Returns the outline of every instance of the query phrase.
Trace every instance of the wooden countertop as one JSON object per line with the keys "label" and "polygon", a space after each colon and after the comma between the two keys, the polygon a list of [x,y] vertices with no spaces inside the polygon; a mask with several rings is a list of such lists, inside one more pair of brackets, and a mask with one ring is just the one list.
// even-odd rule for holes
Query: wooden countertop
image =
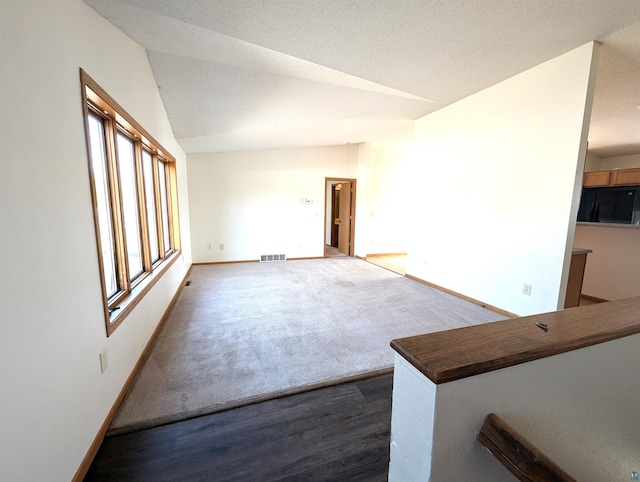
{"label": "wooden countertop", "polygon": [[[390,346],[436,384],[460,379],[619,338],[640,333],[640,297],[596,304],[537,315],[506,320],[393,340]],[[547,324],[548,330],[544,330],[535,323]]]}

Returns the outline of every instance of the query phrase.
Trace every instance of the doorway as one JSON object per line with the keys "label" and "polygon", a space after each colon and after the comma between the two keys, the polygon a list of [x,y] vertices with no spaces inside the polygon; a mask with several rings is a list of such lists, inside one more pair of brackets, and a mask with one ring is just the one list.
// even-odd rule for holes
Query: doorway
{"label": "doorway", "polygon": [[356,180],[340,178],[325,178],[325,257],[342,256],[354,256],[355,218]]}

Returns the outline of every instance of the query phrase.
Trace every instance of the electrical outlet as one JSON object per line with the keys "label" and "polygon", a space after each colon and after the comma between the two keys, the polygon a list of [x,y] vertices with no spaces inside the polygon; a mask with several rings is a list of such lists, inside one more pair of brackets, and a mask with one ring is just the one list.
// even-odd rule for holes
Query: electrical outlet
{"label": "electrical outlet", "polygon": [[101,351],[99,355],[100,363],[101,373],[103,373],[107,370],[108,366],[108,363],[107,350],[105,347],[105,349]]}
{"label": "electrical outlet", "polygon": [[525,295],[529,296],[531,295],[532,285],[530,284],[525,283],[524,285],[523,283],[523,288],[522,293]]}
{"label": "electrical outlet", "polygon": [[207,244],[207,249],[210,250],[212,249],[212,244],[210,243]]}
{"label": "electrical outlet", "polygon": [[219,250],[223,250],[225,249],[225,245],[223,244],[219,244]]}

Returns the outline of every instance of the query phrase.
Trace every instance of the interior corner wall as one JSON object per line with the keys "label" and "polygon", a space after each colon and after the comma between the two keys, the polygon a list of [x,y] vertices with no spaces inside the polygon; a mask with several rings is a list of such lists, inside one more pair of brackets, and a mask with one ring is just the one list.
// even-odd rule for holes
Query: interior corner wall
{"label": "interior corner wall", "polygon": [[[187,159],[173,137],[144,49],[80,0],[3,0],[0,18],[0,86],[0,144],[3,150],[0,198],[0,307],[0,481],[70,481],[77,471],[121,389],[190,266],[188,201],[185,168]],[[133,117],[176,158],[183,253],[111,337],[107,338],[104,320],[82,108],[79,68],[83,68]],[[103,375],[100,371],[99,352],[107,348],[109,367]]]}
{"label": "interior corner wall", "polygon": [[[495,85],[416,121],[415,128],[416,153],[412,160],[409,175],[414,182],[411,190],[410,215],[413,219],[407,263],[407,273],[451,290],[520,315],[528,315],[557,309],[562,295],[565,264],[569,261],[577,203],[574,195],[577,175],[582,166],[586,145],[586,122],[589,118],[592,93],[595,43],[590,43]],[[531,296],[523,295],[524,283],[532,285]]]}
{"label": "interior corner wall", "polygon": [[369,178],[371,162],[371,155],[372,147],[370,143],[360,143],[357,149],[357,177],[356,200],[356,213],[355,246],[354,253],[356,257],[367,258],[370,237],[369,234],[369,223],[370,217],[368,214],[370,211],[371,198],[372,194],[369,187]]}
{"label": "interior corner wall", "polygon": [[325,232],[325,177],[357,178],[357,145],[312,148],[192,154],[188,155],[188,176],[193,262],[198,263],[255,260],[263,254],[286,254],[288,258],[320,257],[324,256]]}
{"label": "interior corner wall", "polygon": [[369,167],[367,188],[369,195],[368,212],[360,214],[368,217],[368,254],[403,253],[407,251],[407,244],[409,220],[407,214],[410,210],[407,186],[406,165],[405,157],[402,153],[371,147],[371,159]]}
{"label": "interior corner wall", "polygon": [[631,155],[608,157],[604,157],[599,159],[599,163],[597,165],[597,169],[592,170],[604,170],[621,169],[640,168],[640,153]]}
{"label": "interior corner wall", "polygon": [[585,172],[590,172],[597,171],[601,170],[601,166],[602,158],[590,152],[588,152],[586,157],[585,166]]}

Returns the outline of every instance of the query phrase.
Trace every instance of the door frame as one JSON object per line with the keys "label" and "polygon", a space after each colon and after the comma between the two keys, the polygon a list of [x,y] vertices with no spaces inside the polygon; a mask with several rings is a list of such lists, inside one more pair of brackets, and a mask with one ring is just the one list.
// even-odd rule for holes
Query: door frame
{"label": "door frame", "polygon": [[[328,202],[328,193],[332,192],[329,185],[341,183],[349,183],[351,187],[351,199],[350,214],[351,222],[350,231],[349,252],[348,256],[355,256],[355,226],[356,218],[355,214],[356,198],[356,186],[357,180],[352,178],[336,177],[325,177],[325,193],[324,210],[325,214],[324,219],[324,228],[323,247],[324,257],[327,256],[326,252],[327,226],[332,210],[327,208]],[[333,203],[333,199],[331,199],[331,203]]]}

